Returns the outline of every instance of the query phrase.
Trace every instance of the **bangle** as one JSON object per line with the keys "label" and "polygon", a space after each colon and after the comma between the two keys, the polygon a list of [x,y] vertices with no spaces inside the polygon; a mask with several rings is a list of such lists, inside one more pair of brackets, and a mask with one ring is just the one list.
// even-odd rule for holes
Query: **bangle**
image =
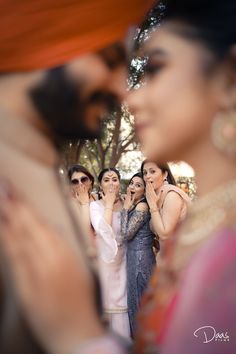
{"label": "bangle", "polygon": [[105,207],[105,211],[106,209],[109,210],[113,211],[113,208],[109,207]]}

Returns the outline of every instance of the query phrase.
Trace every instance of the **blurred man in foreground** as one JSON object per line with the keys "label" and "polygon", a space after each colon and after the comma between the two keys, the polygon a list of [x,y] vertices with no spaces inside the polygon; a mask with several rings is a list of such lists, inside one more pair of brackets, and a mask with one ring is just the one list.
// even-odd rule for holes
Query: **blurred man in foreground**
{"label": "blurred man in foreground", "polygon": [[[125,89],[125,56],[122,40],[129,26],[140,20],[149,6],[148,2],[143,0],[116,1],[102,0],[79,1],[61,0],[55,2],[51,0],[43,0],[36,2],[24,0],[20,2],[14,1],[1,1],[2,18],[0,26],[0,73],[0,148],[1,176],[12,183],[16,190],[39,211],[39,214],[60,231],[61,236],[68,240],[80,262],[81,274],[90,278],[90,288],[96,288],[96,280],[89,252],[83,238],[82,233],[64,196],[58,175],[59,158],[56,148],[62,138],[95,138],[99,133],[100,120],[109,109],[122,99]],[[2,254],[0,267],[1,277],[1,351],[5,354],[44,353],[38,346],[28,333],[15,298],[14,291],[10,278],[9,269]],[[91,318],[99,316],[98,306],[99,296],[92,295],[94,307],[90,309]],[[58,353],[69,353],[66,343],[60,342],[60,329],[56,334],[58,338]],[[100,336],[103,330],[99,328],[91,328],[91,334]],[[59,324],[68,326],[66,315],[58,320]],[[77,339],[85,340],[87,335],[81,331]],[[40,302],[47,302],[42,293],[38,294]],[[81,314],[80,323],[90,321]],[[48,335],[53,336],[49,329],[44,328]],[[37,279],[34,286],[37,293]],[[62,272],[60,281],[64,281]],[[41,249],[37,249],[38,256]],[[77,298],[78,303],[82,300]]]}

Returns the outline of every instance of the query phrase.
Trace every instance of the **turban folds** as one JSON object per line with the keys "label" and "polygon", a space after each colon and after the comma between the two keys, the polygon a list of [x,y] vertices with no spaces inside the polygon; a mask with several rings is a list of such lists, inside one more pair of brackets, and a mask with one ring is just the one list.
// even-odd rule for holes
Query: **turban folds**
{"label": "turban folds", "polygon": [[60,65],[86,53],[100,49],[123,37],[129,26],[135,24],[140,21],[150,7],[153,1],[149,0],[0,0],[1,17],[0,26],[0,72],[10,72],[25,71],[52,67]]}

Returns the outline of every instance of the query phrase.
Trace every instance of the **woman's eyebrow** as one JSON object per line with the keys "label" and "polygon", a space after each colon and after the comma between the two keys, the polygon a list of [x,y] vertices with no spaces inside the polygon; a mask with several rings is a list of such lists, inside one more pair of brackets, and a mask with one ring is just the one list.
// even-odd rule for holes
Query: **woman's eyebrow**
{"label": "woman's eyebrow", "polygon": [[152,57],[157,56],[161,57],[165,57],[169,54],[164,49],[160,48],[146,48],[143,53],[145,57],[151,58]]}

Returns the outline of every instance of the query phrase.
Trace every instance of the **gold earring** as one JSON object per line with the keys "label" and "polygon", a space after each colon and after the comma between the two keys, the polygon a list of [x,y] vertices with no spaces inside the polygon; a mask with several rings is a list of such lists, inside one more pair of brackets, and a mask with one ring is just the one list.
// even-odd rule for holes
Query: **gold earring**
{"label": "gold earring", "polygon": [[233,110],[229,112],[224,112],[218,113],[214,120],[212,124],[212,140],[215,147],[227,155],[232,158],[236,158],[236,111]]}

